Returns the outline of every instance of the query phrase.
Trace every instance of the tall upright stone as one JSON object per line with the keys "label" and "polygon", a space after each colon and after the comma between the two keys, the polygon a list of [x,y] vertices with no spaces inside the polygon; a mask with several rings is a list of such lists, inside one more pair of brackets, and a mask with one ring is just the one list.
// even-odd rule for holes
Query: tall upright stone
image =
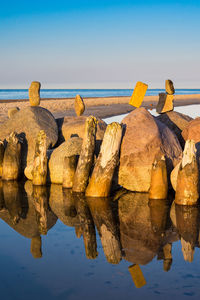
{"label": "tall upright stone", "polygon": [[138,108],[139,107],[141,106],[143,100],[145,95],[148,88],[148,85],[142,82],[139,81],[137,82],[132,95],[130,100],[129,104]]}
{"label": "tall upright stone", "polygon": [[85,105],[83,99],[80,95],[76,95],[75,100],[75,104],[74,102],[75,107],[75,111],[77,116],[80,116],[84,113],[85,109]]}
{"label": "tall upright stone", "polygon": [[161,114],[162,113],[168,112],[173,110],[174,106],[173,105],[173,100],[174,96],[170,94],[170,95],[166,93],[159,93],[159,100],[157,105],[156,108],[157,113]]}
{"label": "tall upright stone", "polygon": [[33,106],[39,106],[40,104],[40,89],[41,85],[40,82],[36,81],[33,81],[30,86],[29,91],[29,97],[30,105]]}
{"label": "tall upright stone", "polygon": [[166,92],[167,94],[172,95],[176,92],[175,91],[173,83],[170,79],[167,79],[165,82],[165,86]]}
{"label": "tall upright stone", "polygon": [[3,164],[4,152],[5,150],[3,141],[0,140],[0,179],[2,176],[3,168]]}

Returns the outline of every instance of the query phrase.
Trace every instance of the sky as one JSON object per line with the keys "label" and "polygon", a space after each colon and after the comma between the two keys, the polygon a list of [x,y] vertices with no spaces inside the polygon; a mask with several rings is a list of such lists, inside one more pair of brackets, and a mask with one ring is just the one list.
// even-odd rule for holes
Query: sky
{"label": "sky", "polygon": [[134,88],[136,81],[142,81],[148,84],[150,88],[164,88],[165,79],[170,79],[174,81],[175,88],[200,88],[200,1],[190,0],[184,1],[155,1],[145,0],[141,1],[115,0],[70,0],[56,0],[13,1],[1,1],[0,14],[0,88],[28,88],[32,80],[41,81],[42,88]]}

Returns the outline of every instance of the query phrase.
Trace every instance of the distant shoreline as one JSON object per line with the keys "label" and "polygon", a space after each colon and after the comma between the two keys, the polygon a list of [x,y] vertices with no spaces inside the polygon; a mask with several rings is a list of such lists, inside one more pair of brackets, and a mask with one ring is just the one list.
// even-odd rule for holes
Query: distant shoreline
{"label": "distant shoreline", "polygon": [[[133,106],[129,105],[130,96],[121,96],[117,97],[113,96],[114,97],[88,97],[84,98],[86,109],[83,115],[93,115],[100,118],[105,118],[113,116],[127,113],[133,110]],[[74,105],[74,98],[41,98],[40,106],[45,108],[49,110],[57,118],[62,118],[66,116],[75,116]],[[16,106],[21,109],[29,106],[29,99],[14,99],[12,100],[0,100],[0,122],[2,123],[7,117],[8,108],[9,109]],[[191,94],[187,95],[174,95],[174,106],[182,106],[196,104],[200,104],[200,94]],[[158,96],[145,96],[143,101],[142,106],[148,109],[152,109],[156,107],[158,100]]]}

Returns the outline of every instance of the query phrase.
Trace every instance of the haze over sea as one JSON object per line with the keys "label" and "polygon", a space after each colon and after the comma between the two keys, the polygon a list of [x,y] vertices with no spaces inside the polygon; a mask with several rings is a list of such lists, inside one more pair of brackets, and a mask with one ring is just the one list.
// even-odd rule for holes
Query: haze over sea
{"label": "haze over sea", "polygon": [[[127,96],[131,96],[131,95],[133,91],[132,89],[41,89],[40,94],[41,98],[72,98],[79,94],[83,97],[106,97]],[[28,89],[0,89],[0,100],[21,99],[28,99]],[[181,94],[179,95],[188,94],[200,94],[200,89],[176,89],[176,94]],[[146,93],[146,96],[151,96],[158,95],[158,93],[165,92],[165,90],[163,89],[148,89]]]}

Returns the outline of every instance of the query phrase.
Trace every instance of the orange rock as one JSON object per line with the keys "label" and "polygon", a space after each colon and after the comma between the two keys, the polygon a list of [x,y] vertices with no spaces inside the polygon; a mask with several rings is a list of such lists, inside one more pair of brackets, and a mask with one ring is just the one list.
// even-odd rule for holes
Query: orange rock
{"label": "orange rock", "polygon": [[140,82],[137,82],[132,95],[130,100],[129,104],[136,107],[140,107],[144,98],[146,92],[148,88],[148,85],[139,81]]}
{"label": "orange rock", "polygon": [[156,109],[157,113],[164,113],[170,111],[174,110],[173,109],[173,100],[174,96],[172,95],[171,95],[164,93],[159,93],[159,99]]}

